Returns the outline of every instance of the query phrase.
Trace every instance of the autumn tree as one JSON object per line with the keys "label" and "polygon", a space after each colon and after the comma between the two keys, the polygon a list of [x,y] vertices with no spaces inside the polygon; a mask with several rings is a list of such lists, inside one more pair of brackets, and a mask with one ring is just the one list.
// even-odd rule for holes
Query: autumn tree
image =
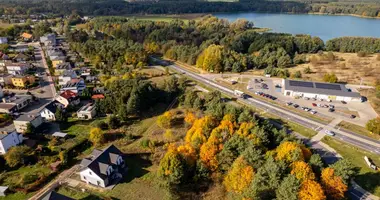
{"label": "autumn tree", "polygon": [[161,115],[158,117],[156,122],[158,126],[162,128],[169,129],[171,126],[173,116],[172,112],[168,111],[167,111],[162,115]]}
{"label": "autumn tree", "polygon": [[198,147],[202,144],[207,141],[208,138],[210,133],[215,126],[216,125],[215,121],[212,117],[208,116],[206,116],[199,119],[195,120],[192,126],[187,132],[185,138],[186,142],[194,144],[194,147]]}
{"label": "autumn tree", "polygon": [[186,145],[181,145],[177,147],[177,149],[178,153],[182,155],[186,162],[189,166],[194,166],[197,160],[197,154],[196,149],[189,144],[184,144]]}
{"label": "autumn tree", "polygon": [[321,178],[321,183],[326,193],[326,196],[330,199],[337,200],[344,199],[345,197],[345,192],[346,192],[348,188],[347,185],[345,185],[341,178],[341,177],[335,175],[334,173],[334,169],[330,168],[326,168],[322,171]]}
{"label": "autumn tree", "polygon": [[291,164],[291,174],[295,176],[295,177],[301,181],[309,180],[313,180],[315,179],[315,175],[314,174],[311,167],[308,164],[303,161],[296,161]]}
{"label": "autumn tree", "polygon": [[196,119],[196,115],[195,117],[194,113],[190,112],[186,112],[186,114],[184,120],[186,123],[190,125],[193,124]]}
{"label": "autumn tree", "polygon": [[375,118],[371,120],[368,121],[366,125],[367,130],[375,134],[380,135],[380,117],[376,117],[378,118]]}
{"label": "autumn tree", "polygon": [[306,181],[302,182],[300,189],[298,193],[298,199],[301,200],[325,200],[326,198],[326,197],[323,190],[321,186],[318,182],[311,180],[304,180]]}
{"label": "autumn tree", "polygon": [[206,143],[202,144],[202,145],[200,149],[200,158],[202,162],[209,170],[214,171],[217,169],[218,165],[218,161],[216,156],[218,152],[220,152],[222,149],[222,145],[219,139],[220,138],[218,138],[214,136],[210,136]]}
{"label": "autumn tree", "polygon": [[95,146],[103,143],[105,139],[105,136],[103,131],[99,128],[92,128],[90,131],[89,139]]}
{"label": "autumn tree", "polygon": [[223,71],[222,60],[222,55],[224,47],[219,45],[218,45],[213,44],[208,47],[199,55],[197,60],[196,62],[196,66],[201,69],[213,72],[218,72],[216,73]]}
{"label": "autumn tree", "polygon": [[238,193],[242,193],[250,184],[253,178],[254,173],[254,169],[245,161],[243,157],[239,157],[233,163],[231,168],[225,177],[223,183],[227,190],[228,191]]}
{"label": "autumn tree", "polygon": [[161,177],[171,185],[175,185],[179,184],[183,181],[186,174],[186,162],[185,160],[178,151],[174,148],[170,148],[165,155],[161,160],[159,165],[158,174]]}
{"label": "autumn tree", "polygon": [[278,146],[276,150],[277,153],[276,158],[278,160],[283,160],[287,162],[302,161],[304,160],[304,156],[301,148],[299,144],[295,143],[296,142],[285,141]]}
{"label": "autumn tree", "polygon": [[23,164],[25,159],[27,155],[31,150],[28,146],[22,145],[21,146],[17,146],[11,147],[5,155],[4,158],[6,162],[9,167],[14,167],[18,165]]}
{"label": "autumn tree", "polygon": [[164,136],[165,139],[170,141],[171,140],[174,138],[173,131],[171,129],[167,129],[166,131],[165,129]]}

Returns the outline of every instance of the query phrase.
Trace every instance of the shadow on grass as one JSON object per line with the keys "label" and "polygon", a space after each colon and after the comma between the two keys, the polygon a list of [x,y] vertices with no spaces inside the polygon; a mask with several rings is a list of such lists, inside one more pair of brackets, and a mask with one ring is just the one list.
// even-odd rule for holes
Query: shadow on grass
{"label": "shadow on grass", "polygon": [[129,154],[124,157],[126,165],[127,165],[128,169],[124,176],[123,180],[119,183],[126,183],[130,182],[136,178],[139,178],[143,176],[148,173],[150,171],[143,169],[152,166],[152,163],[149,158],[151,154],[149,153],[140,153],[138,154]]}
{"label": "shadow on grass", "polygon": [[379,185],[380,181],[380,172],[366,172],[368,173],[357,175],[354,179],[356,183],[366,190],[372,193],[374,193],[377,188],[380,187]]}
{"label": "shadow on grass", "polygon": [[[105,199],[98,196],[91,194],[85,197],[80,199],[81,200],[103,200]],[[111,197],[113,198],[108,198],[106,199],[114,200],[118,200],[120,199],[116,198]]]}

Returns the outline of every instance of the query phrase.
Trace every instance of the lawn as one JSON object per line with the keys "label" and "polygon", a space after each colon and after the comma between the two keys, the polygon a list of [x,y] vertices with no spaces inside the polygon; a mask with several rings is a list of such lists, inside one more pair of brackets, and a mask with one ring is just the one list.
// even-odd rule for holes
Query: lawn
{"label": "lawn", "polygon": [[380,171],[375,171],[369,168],[367,164],[365,163],[364,156],[371,158],[376,165],[380,167],[380,156],[372,153],[352,146],[330,137],[325,137],[321,140],[325,143],[336,150],[339,154],[345,158],[350,160],[353,164],[359,168],[359,176],[355,177],[355,181],[362,187],[376,196],[380,196]]}
{"label": "lawn", "polygon": [[365,136],[379,140],[380,140],[380,135],[377,135],[370,132],[364,127],[354,124],[350,123],[346,121],[341,121],[336,127],[336,128],[340,127],[347,130],[360,134]]}
{"label": "lawn", "polygon": [[318,132],[309,128],[307,128],[297,124],[290,121],[287,121],[286,123],[290,129],[291,130],[304,136],[308,138],[312,138],[314,136],[318,134]]}

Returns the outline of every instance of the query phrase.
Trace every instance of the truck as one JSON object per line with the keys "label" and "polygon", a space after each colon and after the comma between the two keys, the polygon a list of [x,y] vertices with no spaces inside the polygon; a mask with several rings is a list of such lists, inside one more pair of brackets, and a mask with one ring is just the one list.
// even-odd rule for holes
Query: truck
{"label": "truck", "polygon": [[244,98],[243,99],[245,98],[245,93],[241,91],[237,90],[234,90],[234,95],[240,98]]}

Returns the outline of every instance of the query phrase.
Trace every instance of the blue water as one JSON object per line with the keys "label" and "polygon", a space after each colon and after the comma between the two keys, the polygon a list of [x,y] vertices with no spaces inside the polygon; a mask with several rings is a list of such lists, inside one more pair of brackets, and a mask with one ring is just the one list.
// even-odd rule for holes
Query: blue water
{"label": "blue water", "polygon": [[351,16],[314,15],[302,14],[281,14],[259,13],[219,13],[213,15],[220,18],[224,18],[234,22],[236,19],[243,18],[253,22],[256,27],[262,27],[271,28],[273,32],[277,32],[295,34],[308,34],[312,36],[317,36],[326,41],[333,38],[347,36],[377,37],[380,37],[380,19],[376,19],[362,18]]}

